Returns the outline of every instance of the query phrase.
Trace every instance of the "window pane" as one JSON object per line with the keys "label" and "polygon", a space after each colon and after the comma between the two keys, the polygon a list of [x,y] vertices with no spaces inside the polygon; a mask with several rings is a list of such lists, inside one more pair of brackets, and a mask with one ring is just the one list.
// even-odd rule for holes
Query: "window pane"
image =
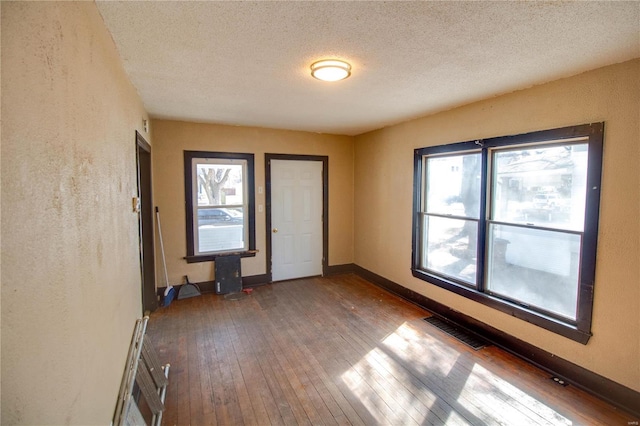
{"label": "window pane", "polygon": [[476,285],[477,239],[477,221],[455,219],[424,215],[423,226],[423,241],[422,264],[423,268],[455,278],[471,285]]}
{"label": "window pane", "polygon": [[200,208],[198,211],[197,223],[198,241],[198,252],[202,253],[218,251],[240,250],[245,248],[245,240],[244,213],[242,208],[216,208],[212,209],[208,208],[204,209]]}
{"label": "window pane", "polygon": [[480,209],[481,153],[441,157],[427,157],[426,164],[427,176],[426,209],[427,213],[433,213],[468,217],[478,219]]}
{"label": "window pane", "polygon": [[487,287],[489,291],[530,306],[534,306],[570,319],[576,319],[577,300],[579,281],[579,263],[581,243],[581,235],[560,232],[503,225],[490,224],[488,240]]}
{"label": "window pane", "polygon": [[198,206],[243,205],[243,180],[242,180],[244,164],[203,164],[201,163],[197,165],[197,183],[198,181],[197,194]]}
{"label": "window pane", "polygon": [[572,145],[540,147],[496,152],[493,157],[493,167],[494,171],[492,191],[493,210],[491,215],[495,221],[530,223],[539,226],[583,231],[585,209],[587,166],[587,144],[570,144]]}
{"label": "window pane", "polygon": [[197,204],[194,208],[194,229],[196,254],[203,254],[219,252],[239,251],[248,249],[247,237],[246,205],[245,207],[243,175],[246,170],[246,160],[239,159],[213,158],[199,158],[194,160],[195,170],[194,183],[196,187]]}

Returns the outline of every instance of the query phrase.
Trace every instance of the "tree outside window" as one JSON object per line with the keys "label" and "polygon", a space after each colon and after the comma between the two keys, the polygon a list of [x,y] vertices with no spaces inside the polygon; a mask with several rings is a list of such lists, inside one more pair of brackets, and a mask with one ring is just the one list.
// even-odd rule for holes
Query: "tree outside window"
{"label": "tree outside window", "polygon": [[185,192],[187,200],[186,220],[187,226],[187,261],[211,260],[211,256],[229,253],[245,252],[255,249],[254,223],[253,166],[253,155],[228,153],[185,151]]}

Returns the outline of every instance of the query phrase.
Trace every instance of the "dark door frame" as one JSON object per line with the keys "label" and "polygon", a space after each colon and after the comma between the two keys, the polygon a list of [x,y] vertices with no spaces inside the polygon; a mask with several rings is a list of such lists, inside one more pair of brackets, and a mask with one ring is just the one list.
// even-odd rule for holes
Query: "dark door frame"
{"label": "dark door frame", "polygon": [[322,221],[323,233],[322,238],[323,242],[322,259],[322,270],[323,276],[328,275],[328,238],[329,222],[328,218],[329,198],[329,185],[328,187],[329,171],[328,156],[306,155],[276,154],[265,153],[265,193],[266,227],[266,269],[268,278],[268,282],[272,282],[272,237],[271,232],[272,228],[271,207],[271,160],[304,161],[321,161],[323,165],[322,185],[323,187],[323,204]]}
{"label": "dark door frame", "polygon": [[142,136],[136,130],[136,154],[138,197],[139,206],[138,215],[140,247],[140,255],[142,306],[143,313],[151,312],[157,309],[158,305],[158,299],[156,294],[155,273],[155,265],[154,228],[152,194],[151,157],[151,147]]}

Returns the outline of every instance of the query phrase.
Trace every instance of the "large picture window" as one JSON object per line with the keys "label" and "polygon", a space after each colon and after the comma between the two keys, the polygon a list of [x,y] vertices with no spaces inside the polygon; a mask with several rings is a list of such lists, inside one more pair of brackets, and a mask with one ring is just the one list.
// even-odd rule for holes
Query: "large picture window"
{"label": "large picture window", "polygon": [[583,343],[587,342],[590,335],[599,205],[603,134],[603,123],[594,124],[418,149],[415,153],[414,235],[413,272],[415,276]]}
{"label": "large picture window", "polygon": [[246,253],[255,248],[254,225],[254,203],[253,154],[222,153],[185,151],[185,183],[187,242],[187,262],[212,260],[219,255],[233,253]]}

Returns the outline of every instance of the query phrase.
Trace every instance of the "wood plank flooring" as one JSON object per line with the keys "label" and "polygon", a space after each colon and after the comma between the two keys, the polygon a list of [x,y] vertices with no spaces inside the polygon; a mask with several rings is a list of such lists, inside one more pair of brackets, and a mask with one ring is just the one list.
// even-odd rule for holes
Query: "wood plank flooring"
{"label": "wood plank flooring", "polygon": [[161,362],[171,364],[163,424],[168,425],[375,425],[577,425],[626,425],[638,420],[571,386],[563,387],[554,383],[548,374],[493,346],[475,351],[422,320],[431,314],[394,296],[353,274],[336,276],[288,281],[256,288],[242,300],[229,300],[213,293],[174,302],[151,315],[147,334],[157,349]]}

